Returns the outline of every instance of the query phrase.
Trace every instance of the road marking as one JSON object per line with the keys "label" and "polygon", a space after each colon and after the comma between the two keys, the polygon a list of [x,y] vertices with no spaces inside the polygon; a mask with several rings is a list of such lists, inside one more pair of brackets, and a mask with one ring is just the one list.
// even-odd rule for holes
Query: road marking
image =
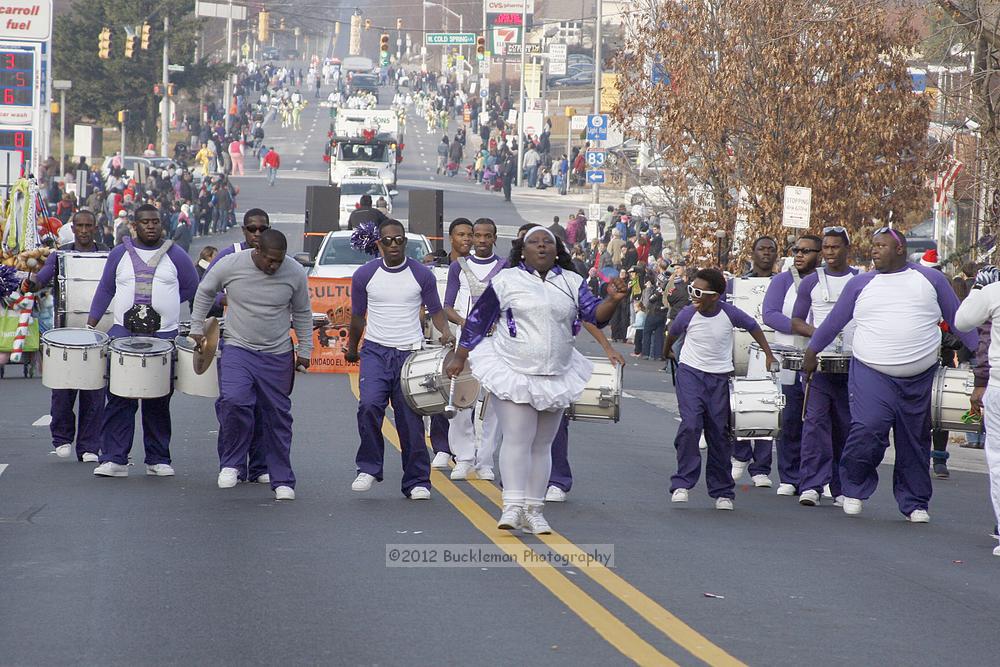
{"label": "road marking", "polygon": [[51,415],[47,414],[37,419],[32,425],[36,427],[46,427],[50,425],[52,421]]}
{"label": "road marking", "polygon": [[0,464],[0,476],[5,471],[9,464]]}
{"label": "road marking", "polygon": [[[641,665],[676,665],[678,664],[660,652],[550,564],[542,567],[522,568],[545,587],[588,625],[626,657]],[[523,541],[512,532],[500,534],[495,525],[495,519],[448,478],[436,470],[432,470],[432,485],[481,532],[496,545],[515,558],[531,546]],[[398,433],[386,418],[383,423],[382,433],[393,446],[400,450]],[[351,372],[349,379],[351,390],[355,397],[359,398],[359,375]]]}

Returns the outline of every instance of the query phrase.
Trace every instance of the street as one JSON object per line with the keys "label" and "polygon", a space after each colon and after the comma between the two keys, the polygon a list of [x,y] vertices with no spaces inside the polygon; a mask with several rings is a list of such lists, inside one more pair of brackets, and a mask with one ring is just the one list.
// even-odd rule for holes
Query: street
{"label": "street", "polygon": [[[49,390],[15,372],[0,382],[3,443],[0,460],[0,665],[287,664],[428,665],[655,665],[996,665],[994,613],[1000,601],[987,483],[981,451],[956,450],[951,480],[936,480],[929,525],[909,524],[897,510],[891,493],[892,467],[882,466],[879,490],[859,517],[848,517],[829,501],[815,509],[739,481],[734,512],[715,511],[701,480],[687,506],[671,505],[667,486],[676,464],[672,442],[679,418],[669,374],[657,362],[629,360],[621,423],[571,423],[570,454],[575,483],[566,503],[545,506],[554,534],[538,538],[496,529],[501,490],[495,481],[454,482],[434,470],[430,502],[410,502],[399,491],[398,435],[387,420],[386,480],[366,494],[353,493],[358,378],[333,374],[298,374],[293,394],[294,440],[291,459],[298,477],[295,502],[276,502],[267,485],[243,484],[227,491],[216,488],[218,426],[212,400],[173,395],[172,479],[142,475],[142,442],[137,438],[128,479],[94,478],[92,465],[52,456],[48,426]],[[525,221],[546,223],[580,208],[552,193],[515,191],[513,204],[458,175],[453,179],[435,174],[437,137],[411,114],[393,216],[408,220],[407,190],[444,188],[446,217],[493,217],[507,239]],[[236,177],[238,218],[250,207],[264,207],[295,250],[300,249],[305,186],[327,184],[323,150],[330,111],[311,100],[299,131],[268,125],[266,140],[282,157],[282,170],[273,189],[248,159],[249,176]],[[533,549],[569,555],[596,545],[614,552],[614,565],[510,567],[483,565],[404,567],[388,558],[389,549],[441,551],[439,545],[460,545],[501,553]],[[197,240],[191,250],[240,240],[240,230]],[[592,357],[600,351],[585,335],[577,345]]]}

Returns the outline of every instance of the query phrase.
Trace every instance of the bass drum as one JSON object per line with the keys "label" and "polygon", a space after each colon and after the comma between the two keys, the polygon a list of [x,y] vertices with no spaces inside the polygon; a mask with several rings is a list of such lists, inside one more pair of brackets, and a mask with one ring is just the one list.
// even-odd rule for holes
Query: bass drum
{"label": "bass drum", "polygon": [[593,363],[593,371],[580,399],[570,405],[566,412],[567,419],[579,421],[612,421],[617,423],[620,417],[623,381],[623,368],[602,357],[587,357]]}
{"label": "bass drum", "polygon": [[730,381],[731,422],[734,436],[738,439],[771,438],[776,440],[780,434],[782,412],[785,405],[785,398],[781,391],[780,387],[774,379],[758,379],[734,378]]}
{"label": "bass drum", "polygon": [[[733,289],[729,299],[734,305],[748,314],[761,325],[762,329],[769,344],[773,343],[774,337],[774,330],[764,326],[762,316],[762,305],[767,289],[771,282],[771,278],[745,277],[733,279]],[[735,376],[747,376],[750,357],[750,345],[755,342],[749,333],[741,329],[734,329],[734,355]]]}
{"label": "bass drum", "polygon": [[970,399],[974,386],[974,377],[971,369],[950,368],[942,367],[936,373],[932,394],[932,428],[939,430],[965,432],[979,432],[982,426],[981,421],[963,421],[962,417],[971,409]]}
{"label": "bass drum", "polygon": [[[401,370],[401,384],[404,398],[410,408],[419,415],[426,416],[444,413],[449,402],[450,380],[444,370],[448,354],[452,351],[450,347],[437,346],[415,351],[408,357]],[[463,409],[473,407],[480,393],[480,385],[471,372],[468,364],[456,380],[452,405],[459,409]]]}
{"label": "bass drum", "polygon": [[192,396],[211,398],[218,398],[220,394],[218,364],[221,353],[218,349],[210,367],[202,374],[197,374],[194,369],[194,357],[195,345],[192,339],[178,337],[175,341],[177,356],[175,367],[175,388],[183,393]]}

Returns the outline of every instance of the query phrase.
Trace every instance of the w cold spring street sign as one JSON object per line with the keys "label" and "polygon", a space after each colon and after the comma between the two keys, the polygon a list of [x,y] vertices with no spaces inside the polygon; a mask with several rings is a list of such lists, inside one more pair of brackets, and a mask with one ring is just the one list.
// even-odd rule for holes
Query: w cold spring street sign
{"label": "w cold spring street sign", "polygon": [[474,33],[427,33],[425,39],[425,44],[429,46],[432,45],[474,45],[476,36]]}

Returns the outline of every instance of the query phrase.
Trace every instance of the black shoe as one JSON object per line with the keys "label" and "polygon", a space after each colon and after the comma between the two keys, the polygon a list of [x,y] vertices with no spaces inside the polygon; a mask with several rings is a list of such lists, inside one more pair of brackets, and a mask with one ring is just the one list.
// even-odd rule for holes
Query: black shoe
{"label": "black shoe", "polygon": [[933,464],[933,473],[936,478],[941,479],[947,479],[950,477],[950,473],[946,463],[943,461],[935,461]]}

